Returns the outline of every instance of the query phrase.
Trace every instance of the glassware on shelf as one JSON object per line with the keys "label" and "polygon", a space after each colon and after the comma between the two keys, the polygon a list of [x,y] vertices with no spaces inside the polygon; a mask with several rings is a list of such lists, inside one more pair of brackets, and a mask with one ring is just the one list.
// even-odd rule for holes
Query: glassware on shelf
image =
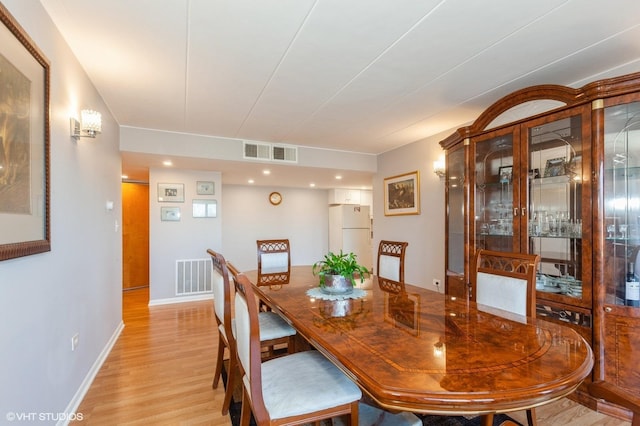
{"label": "glassware on shelf", "polygon": [[625,239],[627,238],[628,225],[626,224],[622,224],[618,226],[618,227],[620,234],[620,238]]}
{"label": "glassware on shelf", "polygon": [[614,238],[615,238],[616,226],[615,224],[608,224],[606,228],[607,232],[607,238],[611,239]]}

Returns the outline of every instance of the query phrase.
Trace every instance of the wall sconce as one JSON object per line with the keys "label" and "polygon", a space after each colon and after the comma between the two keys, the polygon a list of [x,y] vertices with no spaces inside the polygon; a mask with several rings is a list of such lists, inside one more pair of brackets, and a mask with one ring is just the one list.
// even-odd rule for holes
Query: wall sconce
{"label": "wall sconce", "polygon": [[444,355],[446,347],[442,337],[440,337],[438,341],[433,345],[434,347],[434,357],[438,358],[442,358]]}
{"label": "wall sconce", "polygon": [[70,118],[71,135],[73,138],[78,139],[82,137],[86,137],[95,138],[97,133],[101,133],[101,113],[91,110],[81,110],[81,120],[79,121],[74,118]]}
{"label": "wall sconce", "polygon": [[433,162],[433,170],[436,175],[441,179],[445,177],[446,173],[445,165],[445,161],[443,156],[442,155],[439,159]]}

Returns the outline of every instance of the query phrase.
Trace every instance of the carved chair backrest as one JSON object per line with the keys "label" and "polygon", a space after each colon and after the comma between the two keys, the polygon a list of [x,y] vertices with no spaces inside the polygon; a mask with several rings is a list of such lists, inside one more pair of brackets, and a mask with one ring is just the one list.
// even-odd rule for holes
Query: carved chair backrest
{"label": "carved chair backrest", "polygon": [[285,284],[289,282],[291,265],[290,252],[290,244],[288,239],[275,239],[271,240],[257,240],[258,270],[258,281],[257,285],[264,285]]}
{"label": "carved chair backrest", "polygon": [[406,248],[408,246],[408,242],[404,242],[381,240],[379,244],[377,263],[377,276],[400,282],[404,282],[404,263]]}
{"label": "carved chair backrest", "polygon": [[511,312],[522,316],[535,317],[535,308],[536,304],[535,293],[535,276],[540,259],[539,255],[518,253],[491,251],[482,249],[477,252],[474,267],[471,274],[471,283],[472,295],[477,303],[483,305]]}

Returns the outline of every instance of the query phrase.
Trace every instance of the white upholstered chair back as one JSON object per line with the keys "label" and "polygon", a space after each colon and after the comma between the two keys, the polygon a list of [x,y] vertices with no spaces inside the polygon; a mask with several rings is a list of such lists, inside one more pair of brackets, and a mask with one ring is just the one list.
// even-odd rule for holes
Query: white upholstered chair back
{"label": "white upholstered chair back", "polygon": [[379,244],[377,264],[377,273],[378,277],[400,282],[404,282],[404,261],[406,249],[408,243],[404,242],[381,240]]}
{"label": "white upholstered chair back", "polygon": [[223,325],[224,323],[224,279],[221,273],[214,267],[212,277],[212,286],[214,302],[214,310],[215,314]]}
{"label": "white upholstered chair back", "polygon": [[394,257],[386,255],[381,255],[379,259],[379,265],[378,276],[380,277],[389,279],[395,281],[400,281],[400,260],[398,257]]}
{"label": "white upholstered chair back", "polygon": [[476,302],[480,304],[511,312],[523,316],[527,316],[527,281],[520,279],[485,273],[478,273],[477,279]]}
{"label": "white upholstered chair back", "polygon": [[475,264],[471,276],[472,296],[478,304],[495,308],[528,317],[535,317],[535,276],[540,257],[532,254],[479,250],[476,255]]}
{"label": "white upholstered chair back", "polygon": [[237,292],[234,298],[235,328],[236,338],[236,349],[239,362],[243,372],[245,373],[242,381],[244,386],[249,386],[251,368],[250,357],[250,334],[251,330],[250,325],[250,317],[249,310],[250,308],[245,297],[241,292]]}
{"label": "white upholstered chair back", "polygon": [[265,273],[286,272],[288,270],[289,260],[289,254],[286,252],[280,252],[276,253],[262,253],[261,258],[262,272]]}

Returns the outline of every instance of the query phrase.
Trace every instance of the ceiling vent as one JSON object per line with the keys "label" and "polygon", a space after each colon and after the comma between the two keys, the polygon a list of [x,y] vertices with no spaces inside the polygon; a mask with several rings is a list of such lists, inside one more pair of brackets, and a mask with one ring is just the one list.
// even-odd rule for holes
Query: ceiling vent
{"label": "ceiling vent", "polygon": [[248,142],[244,142],[243,158],[248,159],[271,160],[271,144],[261,143]]}
{"label": "ceiling vent", "polygon": [[297,162],[297,147],[291,146],[274,145],[272,148],[272,158],[274,161]]}
{"label": "ceiling vent", "polygon": [[288,145],[274,145],[266,143],[253,142],[243,141],[243,158],[247,159],[280,162],[286,162],[297,163],[297,147]]}

